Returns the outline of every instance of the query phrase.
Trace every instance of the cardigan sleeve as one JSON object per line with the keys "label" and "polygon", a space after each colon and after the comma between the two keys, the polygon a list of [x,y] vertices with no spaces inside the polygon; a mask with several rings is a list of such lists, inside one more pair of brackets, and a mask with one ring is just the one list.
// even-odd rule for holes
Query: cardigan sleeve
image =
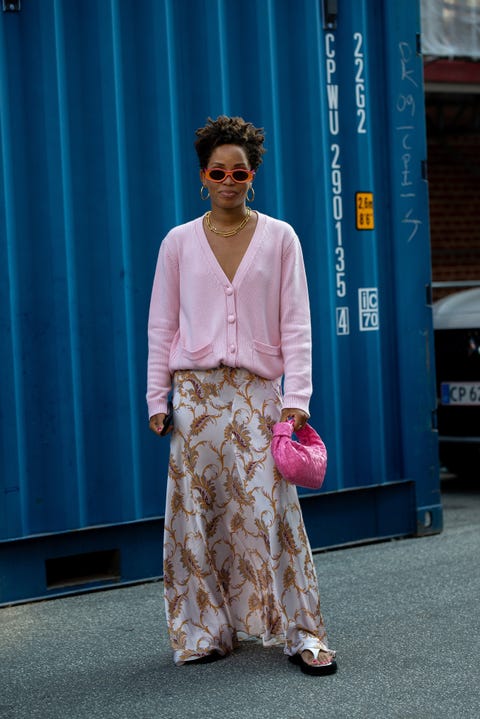
{"label": "cardigan sleeve", "polygon": [[160,247],[151,296],[148,324],[148,356],[147,379],[147,400],[149,416],[167,411],[167,403],[172,381],[169,366],[170,349],[178,329],[179,321],[179,265],[175,255],[173,237],[167,235]]}
{"label": "cardigan sleeve", "polygon": [[282,276],[280,306],[280,318],[281,344],[284,363],[284,388],[283,407],[288,408],[297,408],[309,413],[309,403],[312,392],[311,322],[308,289],[302,250],[298,237],[294,235],[293,239],[286,248],[282,260]]}

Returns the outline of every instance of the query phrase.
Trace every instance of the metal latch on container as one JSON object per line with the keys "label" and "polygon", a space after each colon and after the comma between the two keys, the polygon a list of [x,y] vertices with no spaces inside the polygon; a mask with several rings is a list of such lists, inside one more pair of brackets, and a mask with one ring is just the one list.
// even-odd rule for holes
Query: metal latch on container
{"label": "metal latch on container", "polygon": [[19,12],[21,9],[21,0],[3,0],[3,11],[6,12]]}
{"label": "metal latch on container", "polygon": [[323,0],[323,25],[324,29],[336,29],[337,25],[338,5],[337,0]]}

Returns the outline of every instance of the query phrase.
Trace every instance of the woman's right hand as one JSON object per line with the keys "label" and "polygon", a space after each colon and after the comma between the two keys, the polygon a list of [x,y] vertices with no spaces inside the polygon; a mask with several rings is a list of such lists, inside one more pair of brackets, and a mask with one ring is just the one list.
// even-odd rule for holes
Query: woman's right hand
{"label": "woman's right hand", "polygon": [[[158,436],[160,436],[163,429],[163,424],[165,419],[166,413],[160,413],[154,415],[150,418],[149,425],[150,430],[154,432]],[[167,434],[172,431],[172,427],[169,427],[166,433]]]}

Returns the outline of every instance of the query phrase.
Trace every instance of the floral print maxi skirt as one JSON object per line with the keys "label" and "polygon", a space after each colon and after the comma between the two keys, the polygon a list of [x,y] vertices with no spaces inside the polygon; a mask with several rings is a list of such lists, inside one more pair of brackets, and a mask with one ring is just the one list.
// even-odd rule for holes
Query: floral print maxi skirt
{"label": "floral print maxi skirt", "polygon": [[221,367],[204,371],[176,371],[174,378],[174,408],[175,426],[171,440],[164,543],[164,582],[167,623],[175,661],[178,665],[214,650],[226,655],[244,638],[262,638],[264,645],[283,643],[285,653],[290,655],[308,648],[327,648],[325,632],[321,615],[316,575],[300,509],[296,488],[282,479],[274,466],[270,450],[271,428],[279,418],[281,402],[280,383],[263,379],[243,369]]}

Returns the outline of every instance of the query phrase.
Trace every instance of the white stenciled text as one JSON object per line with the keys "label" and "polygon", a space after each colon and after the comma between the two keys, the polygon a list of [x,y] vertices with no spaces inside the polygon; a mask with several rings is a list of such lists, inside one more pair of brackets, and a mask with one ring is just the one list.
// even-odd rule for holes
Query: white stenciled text
{"label": "white stenciled text", "polygon": [[366,134],[367,130],[366,125],[366,105],[365,76],[364,72],[365,66],[365,61],[363,49],[363,34],[357,31],[353,36],[355,44],[354,54],[355,76],[355,95],[357,122],[357,134]]}

